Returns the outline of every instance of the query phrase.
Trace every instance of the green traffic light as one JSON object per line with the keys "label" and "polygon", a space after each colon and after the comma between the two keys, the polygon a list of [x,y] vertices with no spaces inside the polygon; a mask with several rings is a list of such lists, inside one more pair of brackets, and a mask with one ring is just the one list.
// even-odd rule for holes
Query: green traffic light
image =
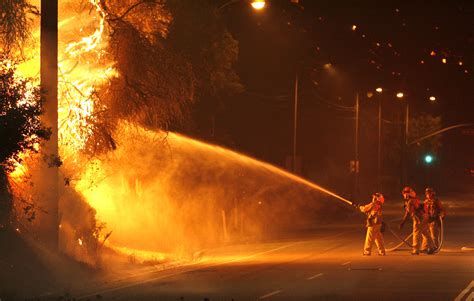
{"label": "green traffic light", "polygon": [[434,158],[432,157],[434,156],[428,155],[427,155],[424,157],[425,163],[430,164],[432,163]]}

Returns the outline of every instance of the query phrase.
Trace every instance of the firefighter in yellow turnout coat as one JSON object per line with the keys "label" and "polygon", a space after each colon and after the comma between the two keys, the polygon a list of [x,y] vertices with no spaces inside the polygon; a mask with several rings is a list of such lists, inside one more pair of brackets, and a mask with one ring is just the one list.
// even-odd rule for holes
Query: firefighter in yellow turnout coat
{"label": "firefighter in yellow turnout coat", "polygon": [[365,242],[363,255],[371,255],[371,251],[374,241],[377,246],[379,255],[385,255],[385,251],[383,235],[381,230],[382,226],[382,206],[384,202],[384,198],[381,193],[377,193],[372,196],[372,201],[368,204],[359,206],[360,211],[366,214],[367,218],[366,222],[367,232]]}
{"label": "firefighter in yellow turnout coat", "polygon": [[422,239],[426,240],[427,254],[433,254],[434,248],[434,244],[428,229],[428,215],[425,211],[423,205],[417,197],[415,192],[411,187],[406,187],[402,190],[402,194],[405,200],[405,213],[399,228],[402,229],[405,222],[411,217],[413,224],[413,236],[412,255],[418,255],[420,252],[420,248],[422,244]]}

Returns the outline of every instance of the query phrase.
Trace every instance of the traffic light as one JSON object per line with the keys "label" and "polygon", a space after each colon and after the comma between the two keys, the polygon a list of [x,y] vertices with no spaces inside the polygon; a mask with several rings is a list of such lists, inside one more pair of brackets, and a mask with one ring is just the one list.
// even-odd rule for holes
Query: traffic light
{"label": "traffic light", "polygon": [[430,164],[433,163],[434,159],[434,157],[430,154],[426,154],[424,157],[424,161],[426,164]]}

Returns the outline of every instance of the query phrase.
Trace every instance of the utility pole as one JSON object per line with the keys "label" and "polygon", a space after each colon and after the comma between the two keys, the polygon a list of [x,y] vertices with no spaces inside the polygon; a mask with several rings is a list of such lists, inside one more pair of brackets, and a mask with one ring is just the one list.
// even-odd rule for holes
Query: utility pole
{"label": "utility pole", "polygon": [[296,159],[297,153],[296,155],[297,147],[297,127],[298,107],[298,73],[296,73],[295,77],[294,98],[294,119],[293,140],[293,173],[297,174],[296,173],[297,171],[296,164]]}
{"label": "utility pole", "polygon": [[379,100],[378,113],[378,140],[377,161],[377,186],[379,191],[383,190],[382,189],[381,184],[381,152],[382,124],[382,102],[380,98]]}
{"label": "utility pole", "polygon": [[40,196],[48,213],[42,225],[42,235],[47,245],[54,250],[58,250],[58,231],[59,227],[58,210],[58,166],[48,166],[53,162],[57,162],[58,154],[58,97],[57,93],[58,83],[58,0],[41,0],[41,18],[40,41],[40,66],[41,88],[44,92],[43,97],[45,109],[44,118],[44,122],[47,127],[51,128],[52,134],[43,151],[43,155],[47,156],[49,162],[43,168],[43,178],[40,184],[41,194]]}
{"label": "utility pole", "polygon": [[359,162],[359,111],[359,93],[356,94],[355,116],[355,148],[354,169],[354,198],[357,198],[358,194],[358,184]]}
{"label": "utility pole", "polygon": [[404,118],[404,126],[405,124],[404,133],[404,137],[402,145],[402,185],[407,185],[408,177],[408,172],[407,168],[408,168],[407,164],[408,150],[409,128],[409,106],[408,101],[406,104]]}

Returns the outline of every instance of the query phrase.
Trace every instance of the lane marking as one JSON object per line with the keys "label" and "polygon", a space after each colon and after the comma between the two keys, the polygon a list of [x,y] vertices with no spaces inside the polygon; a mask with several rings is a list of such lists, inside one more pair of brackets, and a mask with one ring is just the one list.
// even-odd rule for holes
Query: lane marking
{"label": "lane marking", "polygon": [[384,269],[380,268],[348,268],[349,271],[353,271],[351,270],[358,271],[381,271]]}
{"label": "lane marking", "polygon": [[462,299],[474,288],[474,279],[455,299],[454,301],[460,301],[464,300],[466,301],[470,301],[474,299],[474,292],[472,292],[466,299]]}
{"label": "lane marking", "polygon": [[351,261],[348,261],[346,262],[340,265],[343,265],[341,266],[347,265],[351,263]]}
{"label": "lane marking", "polygon": [[264,295],[258,298],[261,299],[265,299],[267,298],[278,294],[281,293],[281,290],[278,290],[274,291],[270,293]]}
{"label": "lane marking", "polygon": [[317,274],[307,278],[307,280],[311,280],[324,275],[324,273],[320,273],[318,274]]}
{"label": "lane marking", "polygon": [[[312,241],[299,241],[269,250],[245,256],[224,262],[198,266],[204,262],[198,263],[193,263],[186,265],[181,266],[184,270],[169,274],[163,275],[137,282],[129,283],[114,287],[105,288],[97,291],[93,293],[86,294],[78,297],[76,300],[79,300],[96,296],[97,295],[121,290],[142,285],[160,280],[171,277],[202,269],[209,267],[216,266],[221,266],[229,263],[233,263],[256,257],[263,255],[300,244],[306,243]],[[324,237],[321,238],[321,240],[329,240],[334,238],[351,232],[356,232],[352,229]],[[150,274],[151,274],[157,271],[151,271]],[[333,249],[332,247],[327,250]]]}
{"label": "lane marking", "polygon": [[293,246],[304,242],[301,241],[282,246],[276,248],[246,256],[223,262],[199,266],[199,263],[191,264],[187,266],[192,268],[186,269],[186,266],[182,266],[185,268],[181,271],[177,271],[177,272],[148,279],[138,282],[130,283],[114,287],[103,289],[99,291],[78,297],[77,300],[79,300],[92,297],[97,295],[120,290],[141,285],[171,277],[206,268],[215,266],[219,266],[224,265],[229,263],[233,263],[256,257],[262,255],[273,252]]}
{"label": "lane marking", "polygon": [[474,301],[474,292],[473,292],[464,300],[469,301]]}

